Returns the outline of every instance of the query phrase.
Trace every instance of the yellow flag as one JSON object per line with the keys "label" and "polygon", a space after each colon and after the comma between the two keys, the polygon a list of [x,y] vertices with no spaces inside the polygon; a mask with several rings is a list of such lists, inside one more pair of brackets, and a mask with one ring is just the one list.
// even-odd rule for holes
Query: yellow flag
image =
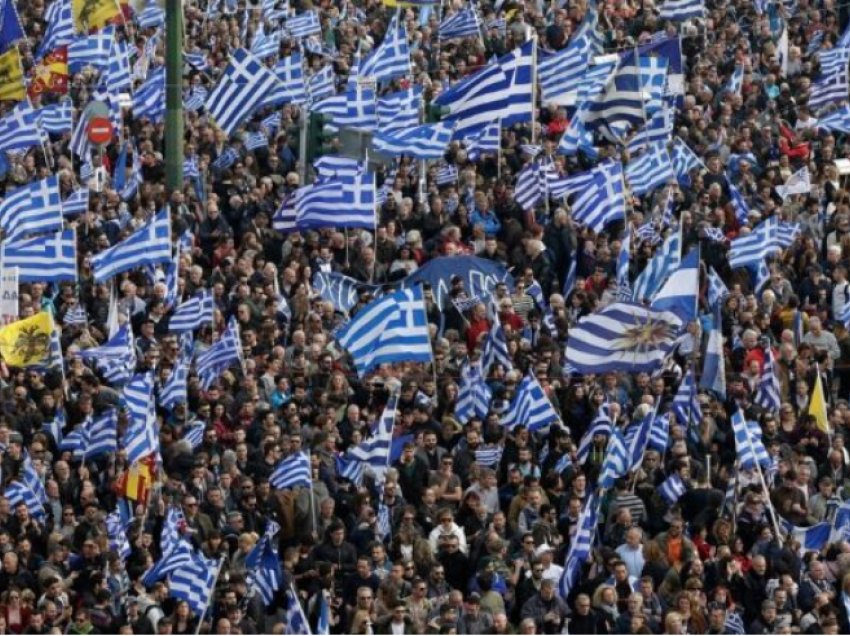
{"label": "yellow flag", "polygon": [[0,56],[0,101],[14,100],[16,101],[24,99],[26,95],[26,88],[20,54],[18,48],[13,48]]}
{"label": "yellow flag", "polygon": [[808,414],[814,416],[817,421],[818,428],[826,434],[830,432],[824,391],[822,383],[821,374],[818,372],[815,386],[809,403]]}
{"label": "yellow flag", "polygon": [[18,367],[25,367],[45,362],[49,358],[50,340],[53,326],[51,315],[46,312],[42,312],[32,317],[14,322],[0,329],[0,354],[8,365]]}
{"label": "yellow flag", "polygon": [[72,0],[73,16],[76,32],[85,34],[89,33],[92,29],[98,29],[102,28],[108,24],[121,13],[120,5],[115,0]]}

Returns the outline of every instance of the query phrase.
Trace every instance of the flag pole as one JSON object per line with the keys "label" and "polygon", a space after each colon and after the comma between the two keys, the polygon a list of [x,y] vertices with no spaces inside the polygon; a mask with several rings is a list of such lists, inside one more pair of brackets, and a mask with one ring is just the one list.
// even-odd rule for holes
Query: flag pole
{"label": "flag pole", "polygon": [[312,456],[308,451],[307,456],[310,467],[310,475],[309,492],[311,516],[314,532],[318,537],[318,521],[315,503],[315,494],[313,482]]}
{"label": "flag pole", "polygon": [[[538,45],[536,31],[531,36],[532,42],[532,71],[531,94],[531,111],[530,116],[531,122],[531,144],[537,144],[537,129],[535,117],[537,98],[537,60],[538,54],[537,49]],[[501,129],[501,120],[500,122],[500,131]],[[548,204],[548,195],[547,197],[547,206]]]}
{"label": "flag pole", "polygon": [[197,627],[195,632],[195,636],[199,635],[205,618],[210,609],[214,604],[214,593],[224,562],[224,557],[220,557],[215,575],[210,592],[209,602],[203,613],[199,618]]}
{"label": "flag pole", "polygon": [[[771,513],[771,517],[776,535],[778,541],[783,536],[778,522],[778,516],[774,508],[770,498],[770,492],[768,488],[760,465],[757,459],[756,452],[748,426],[745,419],[744,423],[747,440],[753,459],[756,471],[763,489],[764,495],[766,498],[766,504]],[[744,417],[743,413],[740,414]]]}

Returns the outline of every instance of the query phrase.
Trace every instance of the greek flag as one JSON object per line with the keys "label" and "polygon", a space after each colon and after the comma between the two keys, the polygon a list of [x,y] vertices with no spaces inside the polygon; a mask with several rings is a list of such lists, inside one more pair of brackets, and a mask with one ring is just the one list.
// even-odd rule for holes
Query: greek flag
{"label": "greek flag", "polygon": [[617,260],[616,276],[619,300],[631,300],[631,295],[630,278],[629,274],[631,243],[631,225],[627,225],[625,236],[621,244],[620,251]]}
{"label": "greek flag", "polygon": [[[289,56],[282,59],[274,66],[273,73],[280,82],[271,93],[265,97],[257,108],[268,106],[275,106],[285,103],[292,103],[298,105],[306,104],[308,100],[307,85],[304,74],[303,58],[301,53],[295,52]],[[331,95],[333,90],[331,85]]]}
{"label": "greek flag", "polygon": [[117,412],[113,409],[94,419],[90,417],[63,440],[60,450],[69,450],[73,451],[75,459],[87,460],[103,454],[116,453],[118,449],[117,442]]}
{"label": "greek flag", "polygon": [[63,430],[67,424],[65,412],[64,410],[57,410],[51,422],[45,422],[42,427],[41,431],[49,433],[57,445],[61,444],[63,437]]}
{"label": "greek flag", "polygon": [[134,372],[137,362],[135,348],[133,344],[133,337],[129,323],[124,323],[107,342],[100,346],[79,351],[76,355],[85,360],[93,360],[97,366],[109,381],[118,384],[122,384],[128,381]]}
{"label": "greek flag", "polygon": [[169,590],[172,597],[186,601],[194,612],[200,616],[204,616],[212,598],[217,575],[222,562],[205,558],[199,553],[194,553],[190,562],[172,572],[169,583]]}
{"label": "greek flag", "polygon": [[599,483],[599,487],[606,490],[610,489],[613,485],[615,480],[626,475],[630,467],[629,454],[622,433],[616,428],[614,428],[609,438],[604,461],[600,472]]}
{"label": "greek flag", "polygon": [[653,427],[656,416],[656,410],[655,408],[638,422],[631,425],[626,429],[624,436],[624,441],[628,451],[629,465],[629,471],[640,465],[649,441],[650,434]]}
{"label": "greek flag", "polygon": [[690,186],[690,171],[695,169],[702,170],[706,169],[705,165],[699,157],[679,137],[675,137],[673,144],[672,157],[678,180],[681,185],[686,186]]}
{"label": "greek flag", "polygon": [[686,486],[679,473],[674,473],[658,487],[658,492],[662,499],[666,502],[668,506],[672,506],[676,504],[681,497],[686,491]]}
{"label": "greek flag", "polygon": [[371,78],[378,82],[386,82],[396,77],[409,75],[411,71],[410,52],[407,40],[407,29],[397,24],[397,20],[393,19],[389,26],[387,34],[382,42],[363,62],[359,69],[359,78]]}
{"label": "greek flag", "polygon": [[681,237],[678,231],[671,234],[657,251],[653,258],[633,283],[633,301],[652,300],[660,287],[670,274],[681,265]]}
{"label": "greek flag", "polygon": [[19,481],[15,481],[8,484],[5,488],[3,495],[8,500],[9,506],[12,510],[22,503],[26,506],[29,512],[36,521],[43,523],[46,519],[46,515],[43,504],[39,502],[37,497],[27,485]]}
{"label": "greek flag", "polygon": [[587,458],[593,443],[593,439],[595,435],[599,435],[610,436],[613,430],[613,423],[610,416],[610,406],[607,401],[600,406],[598,411],[584,435],[580,441],[577,451],[577,457],[580,464],[584,464]]}
{"label": "greek flag", "polygon": [[841,50],[841,65],[831,73],[823,75],[820,79],[813,83],[809,91],[808,101],[807,105],[812,112],[816,113],[822,109],[834,103],[846,101],[848,94],[848,73],[847,66],[850,59],[850,50]]}
{"label": "greek flag", "polygon": [[596,11],[588,11],[567,47],[551,55],[540,50],[538,64],[538,78],[541,90],[541,100],[545,103],[553,100],[575,90],[576,86],[583,80],[593,55],[600,53],[594,45],[596,40],[594,36],[596,32],[597,16]]}
{"label": "greek flag", "polygon": [[214,316],[214,304],[211,291],[204,289],[199,294],[184,302],[176,310],[169,321],[169,332],[179,334],[195,331],[207,323],[212,323]]}
{"label": "greek flag", "polygon": [[165,68],[160,68],[150,74],[144,84],[135,91],[132,100],[133,115],[137,118],[146,118],[154,122],[162,121],[165,113]]}
{"label": "greek flag", "polygon": [[850,58],[850,40],[848,40],[848,30],[845,30],[841,37],[833,48],[818,51],[816,56],[818,60],[822,76],[830,75],[847,69],[848,61]]}
{"label": "greek flag", "polygon": [[788,248],[794,243],[801,233],[800,223],[780,222],[777,229],[777,241],[782,248]]}
{"label": "greek flag", "polygon": [[393,431],[397,411],[398,395],[394,392],[390,396],[386,406],[371,436],[356,446],[349,448],[345,456],[345,460],[361,462],[367,466],[374,476],[377,483],[384,483],[385,476],[390,464],[390,456],[393,438]]}
{"label": "greek flag", "polygon": [[629,141],[626,148],[631,156],[635,156],[641,152],[649,145],[663,144],[666,152],[666,146],[669,142],[672,135],[674,123],[673,111],[669,108],[661,108],[654,114],[644,127],[637,131]]}
{"label": "greek flag", "polygon": [[734,268],[757,264],[767,258],[774,255],[781,250],[777,240],[778,220],[774,216],[759,224],[751,233],[735,238],[730,242],[729,259],[730,266]]}
{"label": "greek flag", "polygon": [[810,527],[798,527],[785,520],[780,518],[780,524],[783,530],[799,542],[801,552],[819,552],[825,548],[829,540],[832,530],[832,525],[827,522],[822,522]]}
{"label": "greek flag", "polygon": [[290,489],[299,486],[310,486],[312,482],[310,458],[303,452],[298,452],[282,460],[276,467],[269,479],[270,485],[277,489]]}
{"label": "greek flag", "polygon": [[293,635],[305,635],[309,636],[311,633],[309,624],[298,599],[294,592],[290,589],[286,594],[287,598],[287,604],[283,620],[285,626],[286,624],[286,633]]}
{"label": "greek flag", "polygon": [[364,471],[364,462],[359,461],[354,459],[350,460],[346,459],[341,456],[337,456],[336,459],[337,472],[338,476],[345,479],[358,486],[362,486]]}
{"label": "greek flag", "polygon": [[222,153],[210,166],[215,171],[220,172],[229,168],[239,160],[240,156],[238,152],[233,147],[227,147]]}
{"label": "greek flag", "polygon": [[627,371],[631,373],[647,372],[652,373],[660,367],[673,348],[683,325],[677,316],[669,312],[658,312],[632,303],[613,303],[597,313],[586,316],[571,331],[567,344],[566,357],[578,373],[598,374],[613,371]]}
{"label": "greek flag", "polygon": [[162,26],[165,24],[165,10],[154,4],[145,6],[136,16],[135,15],[137,24],[140,29],[154,28]]}
{"label": "greek flag", "polygon": [[692,423],[699,422],[702,418],[701,406],[698,400],[697,388],[693,365],[685,375],[680,385],[673,402],[672,410],[679,424],[688,428]]}
{"label": "greek flag", "polygon": [[59,190],[59,177],[55,175],[43,180],[34,182],[9,192],[0,204],[0,226],[5,232],[5,241],[12,242],[20,240],[29,234],[62,230],[63,224],[61,198]]}
{"label": "greek flag", "polygon": [[482,373],[486,377],[494,363],[501,364],[506,371],[511,371],[513,367],[504,332],[504,331],[497,316],[493,321],[483,346],[482,355]]}
{"label": "greek flag", "polygon": [[685,324],[696,318],[698,301],[700,265],[699,258],[699,249],[694,249],[681,262],[680,267],[671,273],[670,277],[655,297],[651,305],[652,309],[659,311],[668,311],[677,315]]}
{"label": "greek flag", "polygon": [[714,323],[708,337],[706,348],[706,353],[703,365],[703,373],[700,379],[700,387],[714,392],[722,400],[726,400],[726,382],[722,327],[722,303],[710,303],[714,308]]}
{"label": "greek flag", "polygon": [[459,11],[449,16],[445,17],[439,26],[438,35],[439,41],[446,41],[454,39],[459,39],[467,37],[480,37],[481,33],[479,19],[474,6],[470,4]]}
{"label": "greek flag", "polygon": [[[181,349],[167,381],[162,384],[159,397],[159,405],[171,412],[176,404],[187,404],[188,374],[193,352],[193,343],[191,334],[184,334],[181,338]],[[197,445],[201,444],[204,428],[202,423],[198,430],[187,431],[184,437],[194,441],[197,435]]]}
{"label": "greek flag", "polygon": [[[315,272],[312,283],[314,290],[323,300],[332,303],[335,309],[347,314],[358,302],[359,290],[370,287],[354,279],[335,272]],[[376,286],[372,291],[376,292],[380,289]]]}
{"label": "greek flag", "polygon": [[[165,549],[168,528],[164,528],[161,542],[163,558],[156,562],[146,571],[141,580],[144,586],[150,586],[184,567],[191,565],[195,557],[194,551],[188,541],[182,538],[175,529],[172,540],[176,542],[169,550]],[[185,524],[185,517],[181,523]]]}
{"label": "greek flag", "polygon": [[593,146],[593,134],[586,129],[582,121],[581,117],[574,116],[570,121],[560,140],[557,150],[557,154],[568,156],[574,156],[580,151],[584,153],[589,159],[596,160],[598,157],[597,149]]}
{"label": "greek flag", "polygon": [[572,586],[577,582],[582,565],[591,555],[598,525],[601,499],[594,491],[586,499],[578,520],[576,532],[566,558],[565,567],[558,586],[558,594],[565,602],[568,597]]}
{"label": "greek flag", "polygon": [[835,132],[842,132],[846,134],[850,134],[850,105],[845,105],[819,118],[817,122],[817,127]]}
{"label": "greek flag", "polygon": [[[572,204],[572,215],[575,221],[585,226],[598,234],[604,230],[605,226],[614,221],[625,219],[625,203],[624,180],[622,165],[619,161],[607,161],[587,172],[569,176],[569,180],[589,178],[585,186],[577,194]],[[558,198],[553,186],[552,196]]]}
{"label": "greek flag", "polygon": [[108,26],[94,34],[77,38],[69,45],[67,53],[69,73],[73,75],[78,73],[86,67],[92,67],[100,71],[104,71],[109,61],[115,30],[114,26]]}
{"label": "greek flag", "polygon": [[746,421],[740,410],[736,410],[731,418],[739,464],[743,470],[753,470],[756,462],[764,468],[770,465],[771,460],[764,446],[761,438],[762,432],[758,424],[754,422]]}
{"label": "greek flag", "polygon": [[645,107],[641,77],[642,69],[633,51],[622,56],[619,67],[609,79],[600,93],[585,104],[581,114],[585,126],[588,130],[598,132],[611,141],[623,144],[623,134],[633,127],[637,127],[645,123],[644,111]]}
{"label": "greek flag", "polygon": [[227,327],[219,341],[196,358],[196,368],[203,390],[209,390],[215,380],[229,367],[234,363],[242,361],[242,348],[237,321],[232,316]]}
{"label": "greek flag", "polygon": [[475,451],[475,460],[480,466],[492,467],[496,466],[500,463],[503,453],[503,447],[499,446],[488,446]]}
{"label": "greek flag", "polygon": [[109,541],[108,542],[109,549],[118,553],[123,562],[133,553],[130,544],[121,522],[120,514],[116,511],[108,515],[105,520],[105,524]]}
{"label": "greek flag", "polygon": [[498,64],[508,80],[507,101],[506,107],[497,114],[502,126],[511,126],[518,123],[531,122],[534,108],[531,97],[533,93],[532,86],[534,74],[534,60],[536,48],[536,40],[532,39],[521,47],[515,49],[498,60]]}
{"label": "greek flag", "polygon": [[[40,116],[43,129],[48,133],[55,135],[61,135],[73,131],[72,116],[73,105],[71,101],[67,100],[63,100],[43,107],[37,112]],[[6,129],[5,125],[6,117],[0,123],[0,140],[4,137],[3,133]],[[4,149],[8,149],[4,143],[0,141],[0,146]],[[36,134],[31,135],[34,142]],[[33,132],[37,134],[37,127]]]}
{"label": "greek flag", "polygon": [[377,128],[377,110],[374,89],[358,89],[327,98],[313,105],[311,112],[323,114],[331,118],[335,127],[342,127],[370,129]]}
{"label": "greek flag", "polygon": [[552,423],[561,421],[551,402],[534,375],[529,372],[517,388],[516,393],[507,412],[502,416],[501,424],[511,430],[519,424],[524,424],[531,432],[547,427]]}
{"label": "greek flag", "polygon": [[82,187],[71,193],[61,204],[63,217],[75,217],[88,211],[89,205],[89,196],[90,192],[87,187]]}
{"label": "greek flag", "polygon": [[79,301],[68,310],[67,311],[64,316],[63,323],[68,326],[79,326],[86,325],[88,321],[85,309],[81,303]]}
{"label": "greek flag", "polygon": [[310,102],[315,103],[330,97],[334,95],[336,90],[334,81],[335,77],[332,65],[326,65],[308,79],[308,88],[309,98]]}
{"label": "greek flag", "polygon": [[19,282],[59,283],[64,281],[77,282],[77,266],[76,235],[74,229],[16,242],[3,241],[0,245],[0,267],[5,268],[18,267]]}
{"label": "greek flag", "polygon": [[293,38],[302,39],[314,35],[321,34],[321,26],[317,14],[312,10],[297,16],[291,18],[287,20],[285,28]]}
{"label": "greek flag", "polygon": [[259,27],[252,40],[250,52],[259,59],[270,57],[277,55],[279,51],[281,42],[281,33],[276,31],[266,34],[263,26],[263,22],[259,22]]}
{"label": "greek flag", "polygon": [[[197,422],[186,428],[182,439],[188,442],[191,446],[193,450],[197,450],[202,444],[205,431],[205,427],[203,423]],[[171,373],[176,373],[176,370]]]}
{"label": "greek flag", "polygon": [[405,132],[391,134],[377,133],[373,136],[373,149],[382,154],[392,156],[406,156],[419,160],[434,160],[442,158],[447,151],[452,138],[452,126],[448,121],[434,124],[427,124],[412,128]]}
{"label": "greek flag", "polygon": [[253,592],[259,593],[261,598],[266,606],[271,606],[274,602],[275,593],[279,590],[283,579],[281,564],[276,545],[275,537],[279,530],[279,525],[273,521],[269,521],[265,533],[246,557],[245,564],[248,574],[248,583],[249,595]]}
{"label": "greek flag", "polygon": [[438,106],[446,106],[449,110],[449,115],[444,119],[456,122],[454,138],[463,140],[474,136],[493,123],[507,107],[511,91],[511,81],[500,64],[490,64],[436,97],[432,103]]}
{"label": "greek flag", "polygon": [[650,145],[647,151],[638,158],[628,163],[625,173],[633,193],[638,196],[642,196],[675,180],[675,176],[673,166],[665,145],[661,143],[655,143]]}
{"label": "greek flag", "polygon": [[21,474],[22,481],[33,494],[36,500],[40,504],[44,504],[48,502],[48,497],[40,476],[34,466],[28,453],[24,449],[23,458],[23,470]]}
{"label": "greek flag", "polygon": [[280,206],[273,216],[272,221],[273,229],[285,232],[294,232],[296,228],[295,194],[293,193],[284,198]]}
{"label": "greek flag", "polygon": [[94,256],[92,260],[95,281],[101,283],[128,270],[145,265],[152,265],[169,262],[172,258],[171,247],[171,233],[169,211],[165,209],[123,241]]}
{"label": "greek flag", "polygon": [[333,178],[352,177],[356,176],[364,171],[364,166],[360,161],[344,157],[325,155],[314,161],[314,166],[320,178]]}
{"label": "greek flag", "polygon": [[75,40],[76,32],[73,20],[71,0],[54,0],[45,12],[44,19],[47,24],[46,31],[38,49],[36,59],[41,59],[49,52],[63,46],[71,45]]}
{"label": "greek flag", "polygon": [[375,214],[375,178],[372,172],[363,172],[352,177],[343,176],[323,179],[313,185],[297,190],[295,203],[296,217],[296,225],[298,229],[311,229],[331,227],[354,227],[373,229],[376,223]]}
{"label": "greek flag", "polygon": [[405,132],[419,124],[419,113],[422,100],[422,88],[418,86],[406,90],[386,95],[378,99],[377,106],[378,129],[383,133],[390,134]]}
{"label": "greek flag", "polygon": [[724,90],[724,93],[731,93],[740,97],[742,91],[744,75],[744,68],[742,64],[736,64],[735,69],[732,74],[727,85]]}
{"label": "greek flag", "polygon": [[807,194],[811,192],[810,172],[805,166],[797,172],[790,176],[784,185],[775,187],[777,192],[782,198],[784,202],[789,196],[795,194]]}
{"label": "greek flag", "polygon": [[220,80],[209,96],[206,105],[207,113],[214,119],[217,126],[229,136],[261,103],[266,96],[279,88],[280,83],[276,76],[255,57],[244,49],[237,49],[231,56],[230,60]]}
{"label": "greek flag", "polygon": [[581,105],[574,116],[583,119],[591,101],[599,96],[608,83],[614,76],[617,66],[617,61],[613,60],[601,62],[594,61],[589,67],[588,71],[583,80],[577,87],[577,103]]}
{"label": "greek flag", "polygon": [[656,450],[663,455],[666,451],[669,441],[669,417],[666,413],[665,415],[657,416],[651,429],[648,444],[648,448]]}
{"label": "greek flag", "polygon": [[726,182],[730,193],[730,197],[734,208],[737,221],[742,225],[747,223],[750,210],[748,205],[744,197],[727,176]]}
{"label": "greek flag", "polygon": [[186,519],[181,508],[171,505],[167,510],[161,534],[160,547],[162,555],[169,555],[176,549],[181,548],[182,538],[182,534],[187,524]]}
{"label": "greek flag", "polygon": [[705,7],[704,0],[665,0],[664,4],[660,8],[659,19],[679,22],[694,18],[703,17],[705,14]]}
{"label": "greek flag", "polygon": [[129,49],[126,40],[115,39],[113,42],[106,73],[105,80],[108,85],[108,91],[116,93],[131,90],[131,75],[130,68]]}
{"label": "greek flag", "polygon": [[42,111],[33,109],[28,100],[19,103],[0,120],[0,152],[18,150],[22,150],[41,145],[45,140],[42,117]]}
{"label": "greek flag", "polygon": [[778,411],[781,403],[780,392],[780,383],[776,367],[776,364],[772,349],[768,347],[765,353],[765,360],[756,394],[753,401],[764,408],[773,411]]}
{"label": "greek flag", "polygon": [[123,445],[126,451],[128,464],[132,464],[150,455],[158,455],[160,446],[154,405],[153,382],[152,373],[136,374],[124,388],[124,396],[129,414],[129,425],[126,430],[123,439]]}
{"label": "greek flag", "polygon": [[713,268],[709,268],[708,277],[708,297],[709,305],[714,306],[719,306],[725,297],[729,295],[729,291],[722,279]]}
{"label": "greek flag", "polygon": [[255,133],[246,133],[243,140],[243,143],[247,152],[269,147],[269,141],[267,136],[261,132]]}
{"label": "greek flag", "polygon": [[514,191],[514,199],[521,209],[528,211],[532,209],[548,195],[548,185],[545,170],[547,169],[535,162],[526,165],[517,175]]}
{"label": "greek flag", "polygon": [[484,127],[480,132],[465,139],[465,144],[469,161],[478,161],[483,154],[491,153],[492,154],[498,153],[500,148],[501,134],[499,122]]}
{"label": "greek flag", "polygon": [[356,315],[339,333],[338,341],[353,357],[358,373],[362,377],[371,369],[383,363],[410,362],[432,362],[432,355],[427,316],[424,305],[422,288],[418,286],[386,295],[372,302]]}
{"label": "greek flag", "polygon": [[443,164],[438,169],[435,180],[438,186],[454,185],[458,182],[459,176],[457,166],[453,164]]}
{"label": "greek flag", "polygon": [[489,410],[490,401],[492,397],[492,392],[482,376],[481,366],[466,363],[461,371],[461,379],[455,409],[455,416],[461,424],[465,424],[472,418],[484,420]]}

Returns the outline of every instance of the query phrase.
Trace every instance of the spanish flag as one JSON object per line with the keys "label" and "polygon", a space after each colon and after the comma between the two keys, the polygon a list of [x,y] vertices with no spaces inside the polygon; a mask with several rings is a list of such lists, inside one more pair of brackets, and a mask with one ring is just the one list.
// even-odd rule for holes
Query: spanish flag
{"label": "spanish flag", "polygon": [[9,100],[20,101],[26,97],[26,87],[20,53],[17,48],[13,48],[0,56],[0,101],[5,101]]}
{"label": "spanish flag", "polygon": [[69,75],[67,47],[59,47],[47,55],[33,68],[28,92],[31,98],[47,93],[66,94],[68,90],[68,79]]}
{"label": "spanish flag", "polygon": [[808,414],[816,418],[818,428],[829,436],[830,430],[825,395],[821,375],[818,368],[817,378],[814,389],[810,401],[808,409]]}
{"label": "spanish flag", "polygon": [[122,12],[121,8],[116,0],[72,0],[72,7],[74,24],[77,33],[86,34],[93,30],[99,29],[113,22],[118,17],[122,16]]}
{"label": "spanish flag", "polygon": [[48,312],[42,312],[32,317],[14,322],[0,329],[0,353],[7,365],[15,367],[25,367],[44,363],[49,359],[50,351],[50,339],[53,328],[52,317]]}
{"label": "spanish flag", "polygon": [[149,456],[135,463],[120,476],[116,483],[115,489],[117,494],[131,500],[147,505],[148,496],[153,484],[154,476],[154,468],[155,460],[153,456]]}

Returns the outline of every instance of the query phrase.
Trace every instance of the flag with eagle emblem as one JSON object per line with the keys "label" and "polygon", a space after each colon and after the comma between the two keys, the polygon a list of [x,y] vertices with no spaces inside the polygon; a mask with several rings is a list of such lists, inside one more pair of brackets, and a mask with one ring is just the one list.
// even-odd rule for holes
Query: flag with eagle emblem
{"label": "flag with eagle emblem", "polygon": [[9,100],[20,101],[26,96],[26,89],[20,51],[16,48],[13,48],[0,56],[0,101],[5,101]]}
{"label": "flag with eagle emblem", "polygon": [[117,0],[72,0],[72,12],[76,33],[87,34],[94,30],[103,28],[122,15],[122,10]]}
{"label": "flag with eagle emblem", "polygon": [[41,364],[48,360],[50,352],[50,337],[53,330],[52,316],[46,312],[42,312],[32,317],[16,321],[0,329],[0,354],[7,365],[15,367],[26,367]]}
{"label": "flag with eagle emblem", "polygon": [[632,373],[646,372],[651,373],[660,368],[673,349],[683,327],[683,321],[670,311],[657,311],[634,303],[618,302],[608,306],[599,312],[585,317],[570,333],[566,349],[567,362],[579,373],[594,374],[616,371],[624,371]]}
{"label": "flag with eagle emblem", "polygon": [[47,55],[34,66],[29,84],[28,91],[31,98],[47,93],[64,94],[68,93],[68,56],[67,47],[63,46],[56,49]]}

